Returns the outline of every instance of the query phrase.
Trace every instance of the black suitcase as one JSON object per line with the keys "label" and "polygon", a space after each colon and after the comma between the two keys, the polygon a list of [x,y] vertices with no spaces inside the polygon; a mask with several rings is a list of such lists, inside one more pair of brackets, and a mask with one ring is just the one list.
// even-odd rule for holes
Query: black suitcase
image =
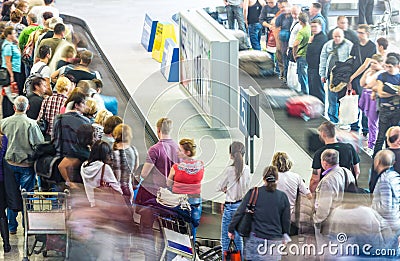
{"label": "black suitcase", "polygon": [[316,152],[317,150],[325,145],[320,139],[318,130],[315,128],[308,128],[305,134],[306,136],[307,148],[309,152]]}

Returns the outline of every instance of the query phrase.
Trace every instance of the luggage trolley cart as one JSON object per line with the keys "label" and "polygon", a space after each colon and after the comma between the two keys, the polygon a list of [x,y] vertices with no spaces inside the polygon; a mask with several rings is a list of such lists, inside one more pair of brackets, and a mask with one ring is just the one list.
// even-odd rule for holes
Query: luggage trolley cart
{"label": "luggage trolley cart", "polygon": [[[27,192],[23,189],[22,194],[25,231],[24,234],[24,254],[23,261],[29,261],[28,257],[34,252],[35,243],[31,251],[29,251],[28,244],[28,236],[33,235],[66,235],[65,259],[68,259],[69,247],[69,233],[66,225],[68,206],[67,204],[69,193],[68,189],[63,192]],[[43,252],[44,257],[48,252]]]}
{"label": "luggage trolley cart", "polygon": [[170,216],[163,216],[159,215],[158,218],[160,229],[162,232],[164,240],[164,249],[161,256],[160,261],[165,259],[167,252],[171,252],[177,254],[194,261],[195,259],[195,248],[193,242],[193,237],[191,233],[191,228],[190,224],[181,218],[172,215]]}

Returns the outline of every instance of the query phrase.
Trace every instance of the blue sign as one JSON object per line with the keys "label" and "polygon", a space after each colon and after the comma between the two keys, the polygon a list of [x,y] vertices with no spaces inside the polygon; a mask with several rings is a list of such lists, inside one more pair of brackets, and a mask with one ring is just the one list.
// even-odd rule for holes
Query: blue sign
{"label": "blue sign", "polygon": [[243,134],[246,138],[248,135],[248,130],[249,110],[249,94],[241,87],[240,86],[239,107],[239,129]]}
{"label": "blue sign", "polygon": [[178,82],[179,80],[179,49],[173,39],[169,38],[167,38],[165,42],[164,51],[162,58],[161,68],[161,72],[168,81],[169,82]]}
{"label": "blue sign", "polygon": [[255,89],[250,86],[248,90],[241,87],[240,86],[239,117],[240,115],[239,122],[239,129],[244,135],[246,137],[250,136],[251,137],[255,136],[259,137],[259,121],[258,117],[259,113],[259,94]]}
{"label": "blue sign", "polygon": [[153,45],[156,32],[156,29],[158,21],[153,20],[146,12],[141,39],[141,43],[148,52],[152,52]]}

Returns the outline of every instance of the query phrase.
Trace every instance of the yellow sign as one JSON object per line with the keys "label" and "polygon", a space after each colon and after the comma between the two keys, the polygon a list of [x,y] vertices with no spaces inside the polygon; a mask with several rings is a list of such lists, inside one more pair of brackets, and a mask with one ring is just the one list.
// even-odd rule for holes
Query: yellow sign
{"label": "yellow sign", "polygon": [[173,24],[167,23],[158,22],[157,24],[156,33],[153,46],[152,53],[152,58],[159,62],[162,62],[162,59],[164,51],[165,41],[167,38],[171,38],[176,44],[176,37],[175,33],[174,26]]}

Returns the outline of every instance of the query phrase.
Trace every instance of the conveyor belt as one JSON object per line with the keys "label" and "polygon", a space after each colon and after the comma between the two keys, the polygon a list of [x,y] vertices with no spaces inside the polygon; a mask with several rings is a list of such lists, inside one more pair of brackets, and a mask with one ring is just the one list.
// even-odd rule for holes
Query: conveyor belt
{"label": "conveyor belt", "polygon": [[[264,96],[260,101],[260,106],[270,117],[274,119],[277,124],[311,157],[315,156],[313,152],[308,151],[305,133],[308,128],[317,128],[322,122],[326,120],[325,118],[313,119],[307,122],[300,118],[290,117],[287,114],[284,108],[271,108],[272,106],[269,101],[269,97]],[[281,82],[276,77],[258,78],[254,78],[250,80],[242,72],[240,75],[240,82],[242,86],[246,86],[251,85],[257,89],[261,93],[265,93],[265,89],[288,89],[281,86]],[[359,147],[360,165],[361,172],[358,183],[360,187],[368,188],[369,170],[372,165],[372,159]],[[259,85],[254,86],[255,83]],[[282,101],[281,97],[278,98]]]}
{"label": "conveyor belt", "polygon": [[[90,67],[100,73],[104,86],[102,94],[117,97],[119,103],[118,111],[119,116],[123,117],[125,123],[131,126],[134,131],[133,143],[138,150],[140,158],[140,163],[144,162],[148,148],[156,143],[158,139],[152,127],[147,121],[139,107],[131,97],[128,91],[96,41],[85,21],[75,17],[66,15],[62,15],[65,24],[72,24],[74,32],[80,34],[88,42],[89,48],[94,54],[94,58]],[[199,228],[198,237],[213,240],[219,240],[220,236],[220,228],[221,214],[216,214],[219,205],[212,202],[204,202],[202,220]]]}
{"label": "conveyor belt", "polygon": [[90,67],[94,70],[99,71],[104,85],[102,94],[117,97],[118,103],[118,115],[122,117],[125,123],[129,125],[133,128],[133,142],[139,153],[140,161],[143,162],[146,156],[147,149],[158,141],[158,139],[151,125],[147,121],[140,109],[130,95],[126,88],[97,43],[85,21],[78,18],[66,15],[62,15],[65,24],[72,24],[74,32],[83,37],[88,43],[88,49],[94,53],[94,58]]}

